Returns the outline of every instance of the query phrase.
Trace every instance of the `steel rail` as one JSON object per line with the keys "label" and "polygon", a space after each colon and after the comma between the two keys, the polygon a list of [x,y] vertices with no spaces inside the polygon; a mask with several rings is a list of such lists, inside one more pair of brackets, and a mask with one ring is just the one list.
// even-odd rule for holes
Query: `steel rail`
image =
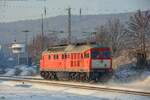
{"label": "steel rail", "polygon": [[45,80],[41,78],[31,78],[15,77],[3,76],[1,77],[0,75],[0,80],[12,81],[23,82],[37,83],[49,85],[58,86],[68,87],[82,89],[93,90],[102,91],[111,92],[122,93],[135,95],[146,96],[150,96],[150,91],[144,91],[132,89],[128,89],[121,87],[120,87],[104,86],[92,84],[82,83],[82,84],[75,82],[77,83],[72,83],[59,81],[55,81]]}

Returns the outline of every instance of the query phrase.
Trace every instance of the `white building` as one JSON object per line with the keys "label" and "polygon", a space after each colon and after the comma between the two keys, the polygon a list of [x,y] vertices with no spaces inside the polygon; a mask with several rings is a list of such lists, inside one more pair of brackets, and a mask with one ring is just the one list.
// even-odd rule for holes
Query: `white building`
{"label": "white building", "polygon": [[11,47],[12,51],[14,54],[18,54],[25,53],[25,44],[21,43],[13,43]]}

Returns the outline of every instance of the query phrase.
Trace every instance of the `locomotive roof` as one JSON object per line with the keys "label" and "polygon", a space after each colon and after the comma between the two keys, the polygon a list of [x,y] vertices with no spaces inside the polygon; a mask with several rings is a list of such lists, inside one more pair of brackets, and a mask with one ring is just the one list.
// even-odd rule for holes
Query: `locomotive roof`
{"label": "locomotive roof", "polygon": [[48,48],[46,51],[51,52],[55,52],[53,53],[58,52],[80,52],[85,51],[92,48],[99,47],[96,45],[69,45],[67,46],[57,46]]}

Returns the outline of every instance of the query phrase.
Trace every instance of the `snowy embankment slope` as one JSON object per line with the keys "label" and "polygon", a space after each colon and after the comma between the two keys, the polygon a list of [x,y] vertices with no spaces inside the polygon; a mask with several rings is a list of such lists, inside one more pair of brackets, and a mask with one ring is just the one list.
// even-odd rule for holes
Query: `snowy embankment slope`
{"label": "snowy embankment slope", "polygon": [[145,68],[141,69],[137,68],[136,64],[134,63],[136,62],[135,59],[129,59],[129,57],[128,56],[124,56],[126,54],[124,53],[123,52],[123,56],[120,56],[116,58],[113,59],[113,66],[115,70],[113,77],[107,82],[107,84],[112,85],[123,87],[129,88],[140,89],[148,91],[150,91],[150,65],[145,66]]}
{"label": "snowy embankment slope", "polygon": [[135,89],[139,89],[145,91],[150,91],[150,71],[144,71],[140,72],[133,70],[124,70],[122,71],[117,72],[119,73],[115,73],[115,75],[113,79],[109,80],[108,84],[111,85],[122,87],[130,88]]}
{"label": "snowy embankment slope", "polygon": [[73,88],[65,87],[52,86],[41,84],[36,84],[16,82],[6,81],[0,81],[0,100],[143,100],[149,100],[150,98],[149,96],[143,96],[127,94],[117,93],[108,92],[92,90],[81,89],[77,89]]}

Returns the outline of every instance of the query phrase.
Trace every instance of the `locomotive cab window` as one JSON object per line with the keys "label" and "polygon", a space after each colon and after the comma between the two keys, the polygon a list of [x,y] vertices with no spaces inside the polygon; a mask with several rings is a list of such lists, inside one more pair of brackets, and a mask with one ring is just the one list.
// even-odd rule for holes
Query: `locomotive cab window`
{"label": "locomotive cab window", "polygon": [[109,51],[104,51],[103,53],[103,57],[106,58],[110,58],[111,56],[111,52]]}
{"label": "locomotive cab window", "polygon": [[93,50],[91,55],[93,59],[104,58],[110,58],[111,54],[111,52],[109,51],[105,51]]}

